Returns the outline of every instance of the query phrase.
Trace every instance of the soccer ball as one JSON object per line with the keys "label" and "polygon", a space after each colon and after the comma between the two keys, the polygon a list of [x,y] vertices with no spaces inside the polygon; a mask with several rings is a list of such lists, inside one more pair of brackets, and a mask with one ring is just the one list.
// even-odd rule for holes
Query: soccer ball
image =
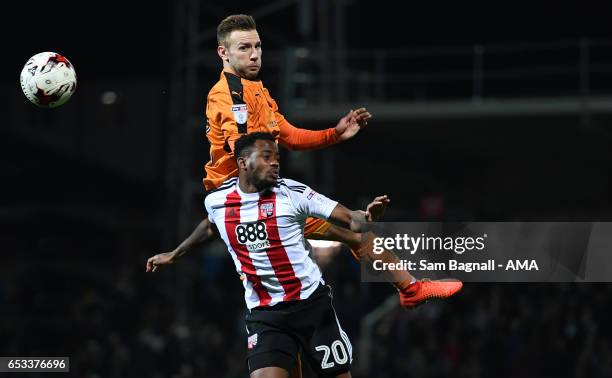
{"label": "soccer ball", "polygon": [[62,55],[52,52],[42,52],[31,57],[24,66],[20,76],[21,87],[23,92],[30,102],[42,108],[53,108],[61,105],[68,101],[76,89],[76,73],[72,64]]}

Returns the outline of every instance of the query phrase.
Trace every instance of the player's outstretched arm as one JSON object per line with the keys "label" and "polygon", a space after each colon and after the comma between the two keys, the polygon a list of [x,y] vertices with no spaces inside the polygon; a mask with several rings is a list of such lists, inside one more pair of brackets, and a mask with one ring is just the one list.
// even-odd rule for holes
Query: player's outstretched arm
{"label": "player's outstretched arm", "polygon": [[291,150],[310,150],[324,148],[351,138],[367,125],[368,121],[372,116],[365,108],[360,108],[356,110],[351,110],[343,117],[339,121],[335,127],[324,130],[310,130],[298,128],[290,124],[284,117],[280,116],[278,118],[280,132],[279,139],[280,144]]}
{"label": "player's outstretched arm", "polygon": [[384,214],[386,207],[390,201],[389,197],[386,195],[376,197],[366,208],[366,211],[358,210],[351,210],[340,204],[337,205],[332,212],[329,218],[332,222],[340,224],[351,229],[351,231],[359,233],[363,231],[363,227],[366,222],[373,222],[379,220]]}
{"label": "player's outstretched arm", "polygon": [[155,272],[158,266],[172,264],[176,259],[198,247],[217,234],[213,224],[211,224],[207,217],[201,221],[191,234],[177,247],[173,251],[157,254],[148,259],[146,265],[146,272]]}

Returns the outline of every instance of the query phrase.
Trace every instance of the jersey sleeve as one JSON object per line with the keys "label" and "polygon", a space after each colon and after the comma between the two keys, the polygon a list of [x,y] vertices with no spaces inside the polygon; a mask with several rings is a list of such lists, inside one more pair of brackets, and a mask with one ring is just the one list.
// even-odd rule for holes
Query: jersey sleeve
{"label": "jersey sleeve", "polygon": [[283,146],[291,150],[310,150],[328,147],[338,142],[338,137],[334,128],[318,131],[298,128],[289,123],[284,116],[280,113],[279,108],[275,100],[270,96],[268,90],[264,89],[266,95],[269,99],[271,108],[274,114],[275,121],[279,127],[279,143]]}
{"label": "jersey sleeve", "polygon": [[[242,135],[240,131],[239,125],[236,120],[236,114],[240,114],[240,112],[247,112],[245,104],[244,109],[240,108],[240,105],[234,105],[231,98],[228,94],[221,91],[216,91],[209,94],[207,106],[208,106],[207,114],[210,114],[209,118],[214,117],[216,124],[220,126],[222,137],[233,153],[235,141]],[[246,122],[245,120],[244,128],[244,132],[246,132]]]}
{"label": "jersey sleeve", "polygon": [[327,220],[338,203],[338,202],[331,199],[315,191],[311,188],[299,182],[291,180],[283,179],[286,189],[291,193],[292,199],[298,213],[306,216],[319,218]]}
{"label": "jersey sleeve", "polygon": [[338,137],[334,128],[317,131],[298,128],[292,125],[283,117],[281,122],[277,121],[280,131],[279,140],[281,145],[291,150],[310,150],[324,148],[337,143]]}
{"label": "jersey sleeve", "polygon": [[205,199],[204,204],[205,204],[205,208],[207,212],[208,215],[207,216],[210,222],[210,223],[214,224],[215,223],[213,209],[211,204],[212,200],[212,198],[209,194]]}

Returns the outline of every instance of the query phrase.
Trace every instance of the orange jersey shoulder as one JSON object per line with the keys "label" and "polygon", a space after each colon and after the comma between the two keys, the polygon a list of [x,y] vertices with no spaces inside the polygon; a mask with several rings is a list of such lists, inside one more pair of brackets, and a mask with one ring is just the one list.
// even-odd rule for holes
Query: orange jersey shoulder
{"label": "orange jersey shoulder", "polygon": [[252,81],[244,79],[227,72],[222,72],[220,79],[210,91],[207,98],[206,113],[207,122],[206,129],[206,136],[210,144],[210,160],[205,166],[206,177],[203,179],[206,190],[212,190],[232,176],[237,176],[237,168],[233,154],[234,143],[242,134],[259,131],[270,132],[278,138],[280,133],[279,124],[279,118],[278,107],[260,81]]}

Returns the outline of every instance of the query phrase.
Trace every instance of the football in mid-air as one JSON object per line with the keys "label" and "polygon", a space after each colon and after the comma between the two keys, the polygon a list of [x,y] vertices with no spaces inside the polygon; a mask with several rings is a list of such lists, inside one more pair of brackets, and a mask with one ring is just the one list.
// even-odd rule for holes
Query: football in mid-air
{"label": "football in mid-air", "polygon": [[54,52],[42,52],[33,56],[28,60],[20,74],[21,89],[30,102],[42,108],[53,108],[61,105],[68,101],[76,89],[77,82],[75,69],[71,63],[63,56]]}

